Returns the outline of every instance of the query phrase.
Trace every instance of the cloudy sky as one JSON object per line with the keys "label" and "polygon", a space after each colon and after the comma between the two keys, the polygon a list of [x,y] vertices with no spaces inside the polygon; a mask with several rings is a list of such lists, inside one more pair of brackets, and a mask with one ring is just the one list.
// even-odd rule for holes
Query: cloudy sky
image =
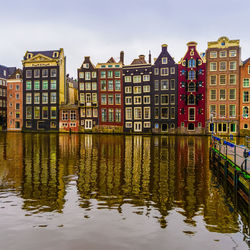
{"label": "cloudy sky", "polygon": [[130,64],[133,58],[141,54],[149,55],[147,51],[151,50],[153,58],[158,56],[161,49],[161,44],[167,43],[170,54],[178,61],[185,54],[187,41],[197,41],[199,53],[205,51],[208,41],[215,41],[221,36],[227,36],[231,39],[240,39],[242,50],[242,61],[250,56],[250,28],[248,19],[250,11],[250,0],[211,0],[207,1],[197,0],[109,0],[102,1],[98,0],[16,0],[8,1],[0,0],[1,13],[0,18],[1,28],[0,51],[0,64],[21,67],[21,62],[26,50],[48,50],[64,48],[67,59],[67,73],[75,77],[77,68],[81,65],[84,56],[91,56],[92,63],[105,62],[112,56],[117,60],[122,49],[125,53],[125,64]]}

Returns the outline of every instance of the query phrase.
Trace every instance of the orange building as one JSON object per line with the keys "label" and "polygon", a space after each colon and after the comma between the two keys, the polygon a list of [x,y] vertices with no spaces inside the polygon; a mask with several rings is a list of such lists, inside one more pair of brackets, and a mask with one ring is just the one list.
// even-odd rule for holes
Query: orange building
{"label": "orange building", "polygon": [[20,131],[22,130],[23,122],[23,88],[22,73],[22,69],[18,69],[8,78],[7,83],[7,130],[10,131]]}
{"label": "orange building", "polygon": [[250,58],[248,58],[248,59],[244,61],[240,68],[240,134],[245,134],[248,129],[249,131],[250,127],[250,119],[249,115],[250,101]]}

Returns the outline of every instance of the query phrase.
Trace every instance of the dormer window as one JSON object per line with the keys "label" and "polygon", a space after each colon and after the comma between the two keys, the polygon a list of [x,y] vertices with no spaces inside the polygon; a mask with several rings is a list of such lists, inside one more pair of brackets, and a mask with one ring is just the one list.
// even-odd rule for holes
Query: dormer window
{"label": "dormer window", "polygon": [[7,74],[6,70],[3,71],[4,76],[8,75]]}
{"label": "dormer window", "polygon": [[30,59],[32,56],[32,54],[30,53],[27,54],[27,59]]}
{"label": "dormer window", "polygon": [[84,63],[83,66],[83,68],[87,68],[88,70],[89,66],[89,63]]}
{"label": "dormer window", "polygon": [[20,74],[16,74],[16,79],[20,79]]}
{"label": "dormer window", "polygon": [[58,52],[53,52],[53,58],[57,58],[59,54]]}
{"label": "dormer window", "polygon": [[168,60],[167,62],[167,57],[163,57],[162,60],[162,64],[167,64]]}

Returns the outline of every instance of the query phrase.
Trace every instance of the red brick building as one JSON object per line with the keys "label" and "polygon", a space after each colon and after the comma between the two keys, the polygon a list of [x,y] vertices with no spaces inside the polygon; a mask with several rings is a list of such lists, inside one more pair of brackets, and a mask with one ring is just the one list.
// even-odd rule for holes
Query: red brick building
{"label": "red brick building", "polygon": [[99,128],[102,130],[117,132],[122,132],[123,130],[124,109],[123,106],[123,85],[122,76],[123,56],[123,52],[121,52],[120,61],[117,63],[112,56],[107,63],[98,63],[96,67],[98,70],[98,88],[99,94],[98,92],[99,108],[98,112],[99,118]]}
{"label": "red brick building", "polygon": [[195,42],[189,42],[187,45],[188,49],[185,55],[181,60],[178,66],[178,129],[179,133],[188,134],[200,134],[205,133],[205,109],[206,73],[206,65],[196,49],[197,43]]}
{"label": "red brick building", "polygon": [[18,69],[8,78],[7,83],[7,130],[10,131],[20,131],[22,130],[23,122],[23,88],[22,73],[22,69]]}
{"label": "red brick building", "polygon": [[78,132],[79,130],[79,112],[78,105],[73,105],[67,104],[69,105],[62,105],[60,106],[59,117],[59,131],[62,132]]}

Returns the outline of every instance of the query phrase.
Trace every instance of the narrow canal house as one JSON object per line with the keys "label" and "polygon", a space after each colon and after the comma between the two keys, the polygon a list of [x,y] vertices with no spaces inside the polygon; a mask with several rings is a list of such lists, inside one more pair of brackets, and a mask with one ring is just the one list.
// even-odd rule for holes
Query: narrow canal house
{"label": "narrow canal house", "polygon": [[[240,56],[241,52],[241,49],[239,45],[240,41],[238,40],[230,40],[226,37],[221,37],[216,41],[208,42],[208,47],[206,51],[207,71],[207,97],[206,101],[207,111],[206,115],[207,131],[211,133],[212,131],[212,127],[214,127],[214,131],[218,134],[232,134],[237,135],[239,131],[239,111],[240,71],[239,66],[241,62]],[[212,116],[213,118],[213,122],[211,122]]]}
{"label": "narrow canal house", "polygon": [[23,129],[27,131],[30,130],[37,131],[59,131],[59,105],[65,104],[66,90],[66,78],[65,74],[66,58],[64,55],[64,49],[48,51],[27,51],[22,62],[23,64]]}
{"label": "narrow canal house", "polygon": [[153,125],[152,123],[153,132],[158,133],[164,133],[166,132],[173,133],[177,132],[178,120],[177,114],[178,110],[178,66],[167,50],[167,45],[163,43],[161,53],[155,61],[153,67],[153,80],[152,91],[153,95],[152,102],[152,117]]}
{"label": "narrow canal house", "polygon": [[10,131],[20,131],[22,130],[23,122],[23,88],[22,71],[21,69],[17,69],[13,74],[8,77],[7,84],[7,97],[8,95],[7,102],[7,130]]}
{"label": "narrow canal house", "polygon": [[80,131],[90,131],[95,128],[98,124],[98,85],[97,83],[98,77],[97,75],[98,71],[91,61],[89,56],[86,56],[81,66],[78,70],[78,91],[80,119]]}
{"label": "narrow canal house", "polygon": [[246,59],[248,60],[243,61],[242,65],[240,67],[240,115],[240,134],[242,135],[249,134],[248,130],[250,129],[250,119],[249,115],[250,103],[250,58]]}
{"label": "narrow canal house", "polygon": [[178,129],[179,133],[184,134],[203,134],[205,131],[205,99],[206,83],[205,79],[206,75],[206,64],[203,59],[198,53],[196,48],[197,44],[196,42],[190,42],[187,44],[188,48],[185,55],[179,63],[178,68]]}
{"label": "narrow canal house", "polygon": [[14,67],[8,67],[1,65],[0,66],[0,130],[8,128],[7,127],[7,78],[17,69]]}
{"label": "narrow canal house", "polygon": [[98,63],[96,67],[98,71],[98,96],[99,110],[98,114],[99,118],[98,124],[99,130],[105,132],[123,132],[123,86],[122,71],[124,54],[125,53],[121,52],[120,57],[120,61],[116,62],[112,56],[106,63]]}
{"label": "narrow canal house", "polygon": [[151,55],[149,55],[149,63],[146,62],[144,55],[140,55],[138,59],[134,59],[131,64],[123,67],[124,91],[124,105],[125,109],[124,124],[124,132],[152,132],[152,115],[151,117],[152,109],[152,81],[153,81],[151,61]]}

